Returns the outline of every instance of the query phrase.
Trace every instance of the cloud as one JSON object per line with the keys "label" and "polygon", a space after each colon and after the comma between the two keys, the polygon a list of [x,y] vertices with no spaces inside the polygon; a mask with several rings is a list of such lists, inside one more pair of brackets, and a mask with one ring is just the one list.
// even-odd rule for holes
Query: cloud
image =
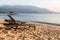
{"label": "cloud", "polygon": [[53,11],[57,11],[60,12],[60,0],[0,0],[0,5],[31,5],[43,8],[45,8],[49,9]]}

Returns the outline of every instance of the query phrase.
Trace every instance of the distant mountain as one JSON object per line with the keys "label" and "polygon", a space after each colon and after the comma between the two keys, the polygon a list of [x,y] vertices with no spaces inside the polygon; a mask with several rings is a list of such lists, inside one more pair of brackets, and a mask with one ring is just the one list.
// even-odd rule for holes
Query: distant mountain
{"label": "distant mountain", "polygon": [[53,12],[47,9],[35,7],[36,6],[26,6],[20,5],[10,6],[6,5],[4,6],[0,6],[0,12],[9,12],[13,11],[11,12],[22,13],[53,13]]}

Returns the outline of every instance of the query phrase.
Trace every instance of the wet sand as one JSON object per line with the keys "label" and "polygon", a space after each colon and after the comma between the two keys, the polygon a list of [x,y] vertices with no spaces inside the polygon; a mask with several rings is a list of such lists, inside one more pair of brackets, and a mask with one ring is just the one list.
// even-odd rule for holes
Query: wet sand
{"label": "wet sand", "polygon": [[[35,24],[36,30],[33,30],[33,28],[23,29],[25,30],[17,29],[16,31],[12,28],[8,30],[4,28],[7,27],[2,24],[0,24],[0,40],[60,40],[60,27],[58,26],[49,25],[45,24],[36,23],[28,22],[28,24]],[[4,19],[0,19],[0,23],[4,23]]]}

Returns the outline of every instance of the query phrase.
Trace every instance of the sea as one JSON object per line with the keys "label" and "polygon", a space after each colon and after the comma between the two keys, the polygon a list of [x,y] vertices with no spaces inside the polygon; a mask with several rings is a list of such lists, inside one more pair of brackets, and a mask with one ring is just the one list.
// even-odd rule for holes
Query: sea
{"label": "sea", "polygon": [[[48,13],[49,14],[44,13],[46,14],[38,13],[18,13],[11,15],[13,19],[14,17],[15,20],[22,21],[33,21],[44,22],[53,23],[60,24],[60,14]],[[10,15],[8,14],[2,14],[1,12],[0,17],[0,18],[9,19],[11,19],[6,15]]]}

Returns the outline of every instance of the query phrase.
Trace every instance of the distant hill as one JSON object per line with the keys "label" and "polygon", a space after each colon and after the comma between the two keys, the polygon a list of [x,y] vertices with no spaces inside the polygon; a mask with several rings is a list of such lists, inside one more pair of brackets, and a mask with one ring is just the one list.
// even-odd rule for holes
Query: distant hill
{"label": "distant hill", "polygon": [[0,12],[9,12],[13,11],[11,12],[22,13],[53,13],[53,12],[47,9],[35,7],[36,6],[29,6],[17,5],[13,6],[3,5],[5,6],[0,6]]}

